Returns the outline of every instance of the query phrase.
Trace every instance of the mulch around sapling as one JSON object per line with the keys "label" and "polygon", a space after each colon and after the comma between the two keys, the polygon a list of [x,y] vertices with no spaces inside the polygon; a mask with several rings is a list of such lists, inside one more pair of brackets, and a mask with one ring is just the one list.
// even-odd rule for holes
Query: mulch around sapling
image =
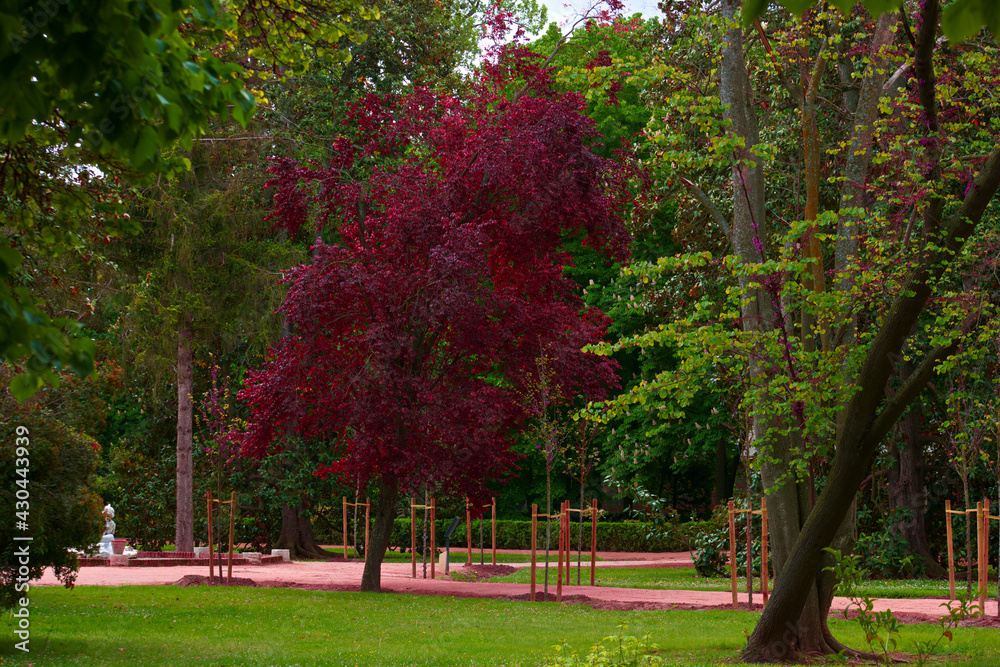
{"label": "mulch around sapling", "polygon": [[257,585],[254,580],[247,578],[234,578],[230,581],[226,581],[226,578],[217,576],[210,580],[208,576],[198,575],[187,575],[169,585],[174,585],[182,587],[190,587],[203,585],[210,586],[239,586],[256,587]]}
{"label": "mulch around sapling", "polygon": [[517,568],[507,565],[500,564],[496,565],[488,564],[475,564],[471,565],[463,565],[459,567],[453,567],[452,571],[458,575],[454,579],[469,581],[467,580],[483,581],[498,576],[506,576],[516,572]]}

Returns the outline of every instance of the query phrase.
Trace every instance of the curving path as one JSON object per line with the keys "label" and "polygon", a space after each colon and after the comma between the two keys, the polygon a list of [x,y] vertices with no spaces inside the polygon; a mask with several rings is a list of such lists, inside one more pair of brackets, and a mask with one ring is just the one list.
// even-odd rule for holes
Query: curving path
{"label": "curving path", "polygon": [[[563,587],[563,597],[570,602],[584,602],[598,607],[624,609],[719,608],[731,606],[732,596],[730,592],[675,590],[654,590],[570,585]],[[337,562],[296,561],[277,565],[233,565],[233,578],[252,579],[257,585],[340,591],[358,591],[363,568],[363,562]],[[382,587],[384,591],[396,593],[503,599],[527,599],[531,587],[527,584],[456,581],[446,578],[431,579],[411,578],[411,566],[407,563],[384,563],[382,569]],[[81,567],[76,586],[163,585],[176,583],[183,577],[208,575],[206,566],[138,567]],[[601,553],[597,567],[689,567],[691,562],[688,552],[660,554]],[[933,620],[941,616],[943,599],[878,599],[875,606],[876,612],[890,608],[907,621]],[[42,578],[31,585],[60,585],[50,570],[46,570]],[[845,598],[834,598],[833,611],[842,611],[850,602]],[[997,600],[987,600],[986,616],[997,616]],[[737,596],[745,608],[747,597],[745,591]],[[464,565],[452,562],[452,569],[462,571]],[[754,601],[759,606],[761,595],[755,592]],[[512,563],[511,567],[520,568],[528,564]],[[554,596],[555,586],[550,582],[549,592]],[[418,578],[423,574],[418,563]],[[462,553],[452,554],[461,560]]]}

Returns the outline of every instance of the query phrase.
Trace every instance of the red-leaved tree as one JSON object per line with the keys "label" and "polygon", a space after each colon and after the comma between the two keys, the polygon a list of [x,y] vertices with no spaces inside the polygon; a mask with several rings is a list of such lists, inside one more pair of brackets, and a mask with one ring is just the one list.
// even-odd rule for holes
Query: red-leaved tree
{"label": "red-leaved tree", "polygon": [[524,416],[519,399],[541,353],[551,358],[560,386],[568,394],[596,400],[617,383],[614,361],[581,352],[581,348],[602,338],[608,321],[600,311],[584,309],[575,285],[562,276],[571,259],[562,248],[566,237],[579,234],[617,260],[627,256],[627,237],[621,218],[629,202],[622,165],[595,156],[587,146],[598,138],[580,96],[553,94],[543,71],[529,53],[514,48],[488,67],[467,101],[421,89],[404,98],[366,98],[350,119],[354,140],[338,139],[330,166],[304,166],[284,159],[273,165],[277,224],[294,233],[312,221],[337,243],[316,242],[312,263],[290,271],[288,296],[282,308],[292,333],[275,346],[265,367],[250,375],[240,396],[251,408],[250,424],[243,438],[243,453],[257,457],[280,446],[285,433],[328,440],[342,456],[337,464],[316,473],[341,475],[345,483],[373,491],[374,524],[361,590],[380,591],[380,566],[389,542],[398,499],[425,486],[440,495],[486,500],[488,481],[502,478],[516,460],[509,447]]}

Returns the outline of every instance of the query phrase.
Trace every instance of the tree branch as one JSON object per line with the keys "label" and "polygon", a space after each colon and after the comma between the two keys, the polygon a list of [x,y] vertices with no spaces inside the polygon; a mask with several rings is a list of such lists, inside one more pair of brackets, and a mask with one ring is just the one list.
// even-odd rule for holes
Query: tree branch
{"label": "tree branch", "polygon": [[731,233],[731,228],[719,209],[707,194],[698,185],[683,177],[679,177],[679,179],[706,210],[715,222],[720,226],[727,238],[732,242]]}
{"label": "tree branch", "polygon": [[[889,431],[908,406],[930,381],[938,364],[944,359],[955,352],[958,346],[958,342],[952,342],[950,345],[938,348],[928,355],[920,365],[907,379],[906,383],[885,405],[879,413],[867,435],[866,441],[873,441],[877,444]],[[867,442],[862,446],[868,448]]]}

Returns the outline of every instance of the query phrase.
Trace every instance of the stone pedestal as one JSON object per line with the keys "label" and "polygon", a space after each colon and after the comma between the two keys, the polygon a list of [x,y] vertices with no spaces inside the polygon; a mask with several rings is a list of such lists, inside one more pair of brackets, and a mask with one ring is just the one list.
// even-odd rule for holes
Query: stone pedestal
{"label": "stone pedestal", "polygon": [[194,547],[194,552],[198,558],[207,558],[208,552],[208,546],[202,547]]}
{"label": "stone pedestal", "polygon": [[247,563],[251,565],[261,565],[261,558],[262,554],[257,552],[243,552],[242,555],[246,560]]}
{"label": "stone pedestal", "polygon": [[284,562],[290,562],[290,550],[286,549],[271,549],[271,555],[281,556]]}
{"label": "stone pedestal", "polygon": [[110,559],[109,566],[128,566],[129,556],[118,554],[112,554],[109,558]]}

